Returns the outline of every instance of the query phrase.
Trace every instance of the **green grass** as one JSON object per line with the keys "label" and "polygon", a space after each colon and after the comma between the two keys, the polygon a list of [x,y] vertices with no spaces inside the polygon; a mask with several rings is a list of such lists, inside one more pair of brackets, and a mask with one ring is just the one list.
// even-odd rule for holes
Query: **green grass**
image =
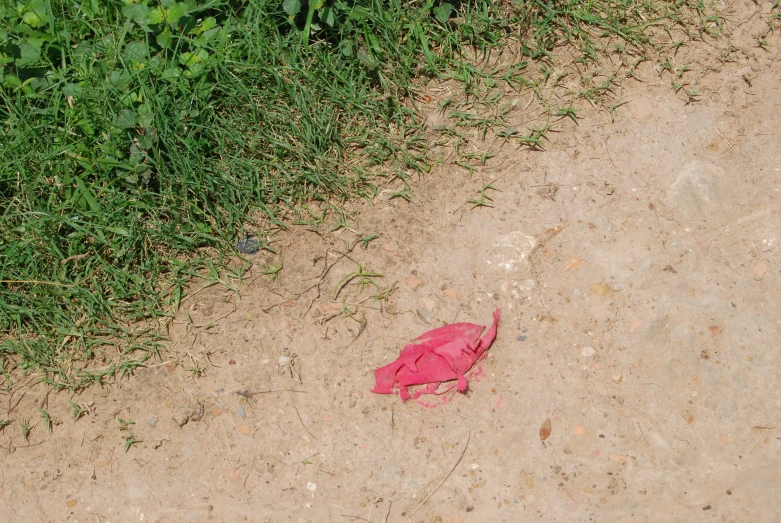
{"label": "green grass", "polygon": [[[443,142],[463,143],[462,129],[479,128],[484,135],[502,130],[510,108],[500,93],[504,88],[535,93],[550,115],[500,139],[539,148],[557,119],[577,119],[577,101],[616,106],[611,89],[641,61],[670,57],[672,82],[684,90],[683,72],[673,59],[682,42],[719,28],[720,20],[708,6],[696,0],[511,2],[366,0],[310,4],[290,0],[202,1],[144,0],[108,1],[20,0],[0,6],[0,367],[3,388],[11,388],[19,374],[35,372],[54,388],[74,390],[131,373],[164,347],[165,325],[191,287],[221,283],[237,289],[247,264],[229,264],[235,242],[248,228],[257,231],[263,248],[272,250],[262,226],[301,223],[317,229],[331,217],[308,210],[308,202],[329,210],[340,227],[340,205],[348,199],[375,196],[380,184],[402,180],[396,196],[409,199],[407,180],[429,169],[432,146]],[[441,105],[453,112],[454,126],[433,139],[424,127],[414,97],[427,79],[458,82],[462,93]],[[494,153],[465,150],[456,159],[460,166],[484,162]],[[521,52],[512,64],[492,59],[506,46]],[[605,73],[599,64],[607,56],[620,56],[625,65]],[[568,73],[581,76],[574,91],[561,83]],[[559,71],[564,56],[572,58],[569,71]],[[275,278],[283,267],[268,266],[266,272]]]}

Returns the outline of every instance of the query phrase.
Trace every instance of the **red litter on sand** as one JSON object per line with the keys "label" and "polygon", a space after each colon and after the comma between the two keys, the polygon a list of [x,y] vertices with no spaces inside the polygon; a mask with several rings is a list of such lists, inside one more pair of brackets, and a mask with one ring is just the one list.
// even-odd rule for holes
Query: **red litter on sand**
{"label": "red litter on sand", "polygon": [[[381,394],[394,394],[394,389],[398,388],[400,398],[405,401],[411,398],[416,399],[425,394],[442,394],[438,390],[440,383],[457,380],[457,391],[466,392],[468,382],[466,374],[475,364],[483,358],[495,339],[501,311],[497,309],[493,314],[494,322],[483,335],[485,326],[469,323],[450,324],[428,331],[403,348],[397,360],[376,370],[375,374],[376,384],[371,392]],[[410,395],[408,387],[424,385],[426,386]]]}

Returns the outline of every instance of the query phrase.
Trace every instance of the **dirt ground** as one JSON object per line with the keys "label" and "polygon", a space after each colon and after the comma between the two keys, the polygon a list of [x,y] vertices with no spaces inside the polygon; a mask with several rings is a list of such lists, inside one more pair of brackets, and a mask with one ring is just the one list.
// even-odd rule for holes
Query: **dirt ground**
{"label": "dirt ground", "polygon": [[[47,409],[56,421],[51,435],[40,420],[25,442],[17,420],[1,433],[0,511],[9,522],[47,521],[456,522],[573,521],[781,521],[781,372],[777,341],[781,332],[781,90],[777,34],[768,51],[749,46],[762,25],[749,2],[731,10],[732,35],[718,45],[698,44],[680,58],[700,65],[695,86],[702,98],[691,104],[649,67],[617,94],[626,101],[612,124],[607,112],[591,112],[579,124],[563,124],[543,153],[508,146],[472,175],[446,161],[415,184],[412,202],[382,194],[373,206],[362,206],[349,229],[318,235],[301,225],[277,237],[280,255],[259,254],[240,295],[212,286],[189,298],[171,330],[174,343],[165,360],[108,389],[94,388],[74,398],[51,394]],[[496,307],[503,312],[497,338],[466,394],[448,393],[436,408],[372,393],[374,369],[393,360],[405,343],[431,328],[458,320],[488,324]],[[46,391],[28,388],[9,399],[12,420],[35,409]],[[492,181],[493,208],[466,203]],[[268,263],[284,263],[278,282],[261,273]],[[74,422],[68,399],[86,409]],[[370,234],[380,235],[365,248],[356,240]],[[334,291],[352,274],[336,299]]]}

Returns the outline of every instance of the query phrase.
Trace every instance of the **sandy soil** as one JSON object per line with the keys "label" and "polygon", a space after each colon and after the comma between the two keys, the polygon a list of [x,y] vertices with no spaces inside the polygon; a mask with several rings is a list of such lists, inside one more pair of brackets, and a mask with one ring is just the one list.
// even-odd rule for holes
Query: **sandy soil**
{"label": "sandy soil", "polygon": [[[465,170],[445,162],[416,184],[412,201],[382,197],[356,214],[352,229],[316,234],[301,226],[277,237],[281,255],[259,254],[239,295],[214,286],[189,298],[171,331],[174,342],[164,361],[111,388],[90,390],[71,400],[90,409],[73,422],[67,396],[49,395],[47,409],[56,420],[51,436],[39,421],[26,443],[16,419],[40,405],[43,389],[20,390],[8,401],[14,423],[1,433],[0,510],[5,521],[181,521],[334,522],[697,521],[781,521],[781,400],[778,340],[781,329],[781,142],[778,42],[768,51],[747,46],[760,25],[749,2],[734,12],[732,39],[720,42],[726,53],[702,43],[683,58],[699,64],[701,101],[691,104],[649,69],[617,94],[627,101],[612,124],[605,112],[589,114],[579,125],[565,124],[543,153],[508,146],[469,179]],[[402,345],[430,328],[457,320],[488,324],[496,307],[503,313],[498,336],[467,394],[445,394],[446,403],[431,409],[393,396],[372,394],[374,369],[394,359]],[[465,203],[493,181],[493,209]],[[261,273],[267,263],[285,263],[277,283]],[[334,292],[346,276],[359,270],[384,276],[351,278],[334,300]],[[380,235],[364,249],[355,241],[368,234]],[[396,286],[384,301],[371,297]]]}

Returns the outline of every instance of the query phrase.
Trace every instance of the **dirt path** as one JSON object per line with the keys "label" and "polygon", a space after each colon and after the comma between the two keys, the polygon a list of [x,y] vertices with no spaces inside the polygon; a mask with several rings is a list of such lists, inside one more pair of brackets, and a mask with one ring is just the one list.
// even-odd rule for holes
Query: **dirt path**
{"label": "dirt path", "polygon": [[[626,87],[620,96],[628,101],[611,125],[606,114],[595,114],[555,135],[547,153],[532,153],[507,147],[469,180],[462,168],[440,165],[416,186],[413,201],[380,199],[357,216],[357,229],[319,236],[301,227],[283,236],[281,281],[273,283],[261,271],[269,259],[260,254],[240,298],[211,287],[188,300],[172,332],[175,343],[167,364],[145,369],[118,387],[95,389],[73,400],[90,410],[74,423],[66,397],[50,396],[48,410],[59,421],[50,436],[40,422],[26,443],[14,425],[3,431],[0,511],[11,521],[346,521],[392,522],[637,521],[778,521],[781,510],[781,372],[776,342],[781,332],[781,94],[778,50],[736,49],[697,82],[703,100],[688,105],[654,74]],[[394,359],[401,345],[430,328],[456,320],[487,324],[495,307],[503,311],[498,337],[468,393],[432,409],[371,393],[374,369]],[[493,179],[493,209],[464,204]],[[44,393],[28,389],[10,414],[32,412]],[[687,57],[707,68],[718,52],[702,44]],[[358,269],[384,277],[353,278],[333,300],[336,287]],[[750,22],[733,34],[733,42],[750,41]],[[381,236],[365,249],[356,240],[373,232]],[[551,434],[542,442],[540,428],[549,419]],[[386,301],[371,298],[396,284]]]}

